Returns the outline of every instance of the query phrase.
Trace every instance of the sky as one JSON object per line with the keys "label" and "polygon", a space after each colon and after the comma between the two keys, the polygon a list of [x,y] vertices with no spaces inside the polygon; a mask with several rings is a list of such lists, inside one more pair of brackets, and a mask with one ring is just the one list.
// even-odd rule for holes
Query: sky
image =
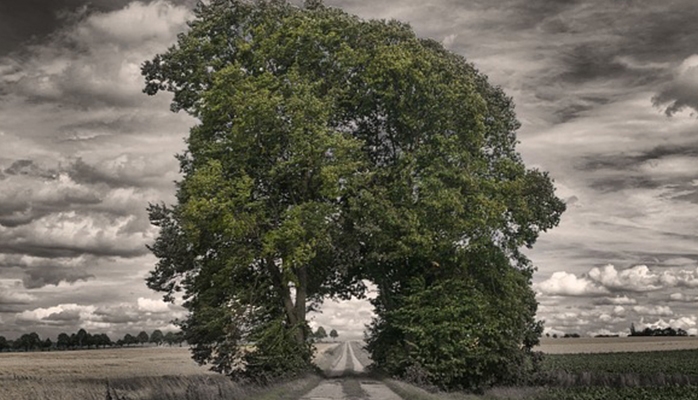
{"label": "sky", "polygon": [[[521,124],[518,149],[528,167],[548,170],[567,209],[558,227],[544,234],[527,254],[538,268],[533,281],[547,333],[626,334],[632,322],[636,328],[673,326],[698,334],[698,49],[698,10],[692,0],[583,0],[562,2],[555,0],[325,0],[326,4],[366,18],[398,19],[410,23],[419,36],[435,39],[452,51],[463,55],[514,99]],[[155,239],[158,231],[148,223],[146,208],[149,202],[174,202],[174,182],[180,178],[175,154],[185,149],[184,139],[195,120],[183,113],[170,113],[167,93],[152,97],[142,94],[141,63],[168,48],[185,28],[194,1],[62,0],[30,0],[0,3],[0,335],[12,338],[32,330],[49,337],[83,328],[117,337],[142,330],[174,329],[170,322],[186,314],[180,306],[162,302],[159,294],[149,290],[143,281],[157,261],[144,246]],[[360,337],[371,316],[371,306],[363,300],[326,303],[321,314],[313,315],[311,325],[337,329],[341,337]]]}

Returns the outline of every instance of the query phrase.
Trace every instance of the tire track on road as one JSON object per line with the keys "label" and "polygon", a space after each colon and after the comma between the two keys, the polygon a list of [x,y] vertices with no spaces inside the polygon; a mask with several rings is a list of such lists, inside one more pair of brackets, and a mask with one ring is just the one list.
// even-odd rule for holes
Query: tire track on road
{"label": "tire track on road", "polygon": [[299,400],[403,400],[380,381],[360,376],[343,376],[346,375],[361,374],[365,372],[365,367],[356,356],[351,342],[343,342],[341,352],[326,374],[329,378],[322,382]]}

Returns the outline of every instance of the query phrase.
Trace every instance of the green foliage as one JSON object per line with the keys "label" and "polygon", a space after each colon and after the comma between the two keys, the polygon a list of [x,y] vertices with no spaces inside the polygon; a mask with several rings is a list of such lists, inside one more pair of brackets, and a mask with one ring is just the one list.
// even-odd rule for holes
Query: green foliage
{"label": "green foliage", "polygon": [[[529,285],[533,268],[519,248],[532,246],[539,233],[555,226],[564,209],[546,173],[526,169],[515,149],[517,124],[511,100],[461,57],[445,51],[438,43],[417,38],[409,26],[395,21],[366,21],[310,0],[302,10],[283,1],[214,0],[198,6],[188,32],[179,36],[177,45],[143,65],[147,93],[174,92],[171,109],[187,111],[201,122],[191,130],[186,151],[178,157],[184,177],[178,184],[177,205],[151,205],[149,218],[161,231],[151,250],[160,260],[146,282],[171,301],[175,292],[183,290],[189,315],[180,323],[198,363],[210,363],[214,370],[235,375],[246,356],[243,342],[255,340],[254,365],[267,376],[304,369],[310,359],[304,350],[283,369],[271,366],[273,351],[307,346],[306,312],[328,296],[343,298],[363,294],[362,278],[376,282],[380,295],[373,301],[378,316],[368,342],[378,368],[397,375],[422,367],[429,382],[444,387],[477,387],[488,383],[513,380],[531,363],[527,353],[540,337],[541,327],[534,319],[537,304]],[[431,314],[419,333],[406,324],[430,307],[428,301],[438,300],[439,288],[447,291],[451,309]],[[268,330],[295,341],[295,345],[265,340]],[[446,328],[443,321],[454,314],[466,316],[470,326],[457,322]],[[452,360],[458,350],[469,348],[469,365]],[[425,336],[447,332],[441,348]],[[452,357],[439,364],[439,356]],[[475,372],[464,371],[475,363]]]}
{"label": "green foliage", "polygon": [[339,336],[338,333],[335,329],[332,329],[329,335],[330,335],[330,337],[334,340]]}
{"label": "green foliage", "polygon": [[529,330],[528,324],[533,315],[520,315],[521,311],[528,310],[526,296],[532,296],[526,280],[518,276],[518,287],[513,285],[516,278],[505,275],[520,275],[519,271],[509,268],[496,275],[496,281],[511,279],[509,288],[498,282],[504,292],[493,292],[483,285],[470,278],[442,280],[427,286],[424,278],[416,278],[410,286],[407,296],[400,301],[401,307],[384,313],[381,320],[373,325],[373,334],[368,346],[372,353],[373,360],[395,374],[420,385],[436,385],[442,388],[476,390],[495,383],[522,384],[534,370],[535,359],[528,348],[521,346],[529,339],[525,337]]}
{"label": "green foliage", "polygon": [[280,378],[287,379],[300,377],[304,374],[313,370],[310,363],[314,352],[314,348],[311,342],[298,343],[294,330],[306,329],[305,325],[299,325],[288,330],[282,320],[276,320],[262,326],[252,337],[256,348],[247,353],[243,358],[245,369],[244,377],[258,383],[266,384]]}

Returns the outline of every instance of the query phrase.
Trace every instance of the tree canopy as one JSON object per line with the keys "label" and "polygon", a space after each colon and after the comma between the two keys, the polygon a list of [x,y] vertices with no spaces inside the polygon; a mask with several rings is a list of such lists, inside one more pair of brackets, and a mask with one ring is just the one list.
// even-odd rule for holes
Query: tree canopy
{"label": "tree canopy", "polygon": [[[160,260],[146,281],[150,288],[164,292],[167,301],[183,289],[188,316],[181,324],[196,360],[222,373],[273,377],[299,371],[309,366],[312,353],[305,313],[329,297],[363,296],[362,278],[375,282],[380,294],[373,302],[377,316],[370,329],[369,348],[378,367],[400,376],[417,367],[431,382],[444,387],[473,387],[510,378],[540,336],[541,326],[535,320],[536,302],[529,284],[534,267],[519,249],[532,246],[540,233],[556,225],[564,209],[546,173],[526,168],[515,149],[517,123],[511,100],[464,59],[431,40],[417,38],[409,26],[396,21],[365,21],[315,1],[301,9],[283,1],[214,0],[198,6],[188,32],[181,34],[176,45],[142,66],[146,93],[153,95],[162,90],[173,92],[172,110],[184,110],[201,121],[190,131],[186,151],[178,156],[183,178],[177,185],[177,205],[156,204],[149,208],[151,222],[160,227],[160,235],[150,248]],[[437,358],[464,354],[480,373],[442,375],[446,367]],[[446,333],[451,346],[447,353],[433,341]],[[257,351],[245,352],[241,344],[253,340]],[[448,309],[429,310],[441,301]],[[242,361],[247,365],[243,372],[233,368]]]}

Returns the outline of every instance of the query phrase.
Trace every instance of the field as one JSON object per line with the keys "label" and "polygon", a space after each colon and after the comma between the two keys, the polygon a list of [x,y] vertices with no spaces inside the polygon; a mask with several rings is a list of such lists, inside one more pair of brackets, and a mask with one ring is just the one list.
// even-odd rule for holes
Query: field
{"label": "field", "polygon": [[[270,388],[259,388],[237,385],[225,377],[208,371],[205,367],[198,366],[191,358],[187,348],[146,347],[97,350],[40,352],[24,353],[0,353],[0,399],[25,400],[72,400],[76,399],[149,400],[183,399],[194,400],[217,399],[250,399],[262,394],[271,398],[293,398],[318,383],[311,378]],[[276,391],[285,394],[275,396]]]}
{"label": "field", "polygon": [[548,388],[530,399],[592,400],[601,399],[646,399],[669,400],[698,399],[698,339],[691,337],[678,338],[646,337],[635,337],[631,338],[584,338],[550,339],[544,340],[538,349],[547,353],[543,365],[543,379]]}
{"label": "field", "polygon": [[689,349],[698,349],[698,337],[619,337],[617,338],[543,338],[540,345],[534,349],[549,354],[603,353],[620,352],[651,351],[682,350]]}
{"label": "field", "polygon": [[[0,399],[26,400],[30,399],[65,400],[81,399],[144,400],[184,399],[191,400],[218,399],[296,399],[319,382],[310,378],[271,388],[256,388],[239,386],[222,376],[212,373],[192,361],[187,348],[146,347],[100,350],[21,353],[0,353]],[[483,396],[421,394],[404,398],[425,399],[455,399],[602,400],[656,399],[661,400],[698,399],[698,340],[694,338],[587,338],[545,339],[538,349],[547,352],[537,386],[510,390],[496,389]],[[318,343],[316,359],[319,366],[330,363],[336,356],[337,343]],[[365,353],[360,351],[361,343],[356,342],[352,344],[357,357],[364,357]]]}

